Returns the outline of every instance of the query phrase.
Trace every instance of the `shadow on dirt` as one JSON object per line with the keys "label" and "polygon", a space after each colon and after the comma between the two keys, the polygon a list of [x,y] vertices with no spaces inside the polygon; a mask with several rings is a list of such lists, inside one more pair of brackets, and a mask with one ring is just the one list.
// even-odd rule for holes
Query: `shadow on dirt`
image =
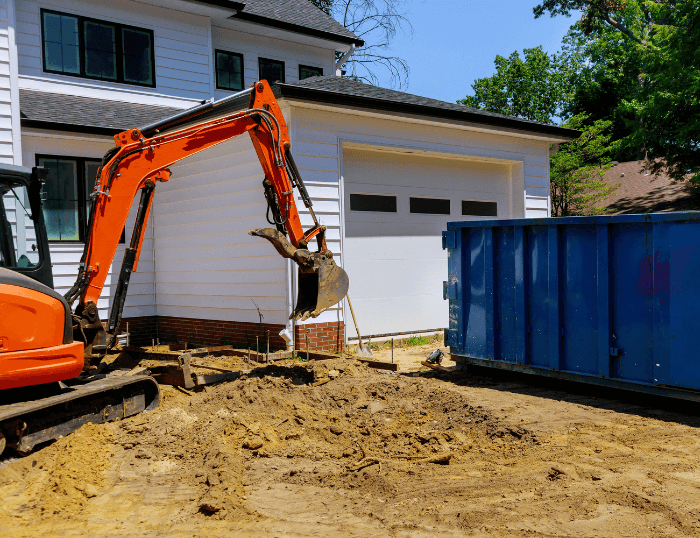
{"label": "shadow on dirt", "polygon": [[681,424],[692,427],[700,427],[700,401],[696,402],[635,392],[630,390],[615,389],[588,384],[533,375],[470,365],[466,371],[443,372],[433,371],[421,373],[421,377],[438,379],[465,387],[482,387],[509,393],[532,396],[593,407],[612,411]]}

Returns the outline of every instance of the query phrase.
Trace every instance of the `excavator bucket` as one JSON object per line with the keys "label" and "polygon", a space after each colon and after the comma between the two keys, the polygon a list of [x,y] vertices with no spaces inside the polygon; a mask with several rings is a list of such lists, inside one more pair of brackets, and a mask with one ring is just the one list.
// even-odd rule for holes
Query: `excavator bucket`
{"label": "excavator bucket", "polygon": [[249,235],[266,238],[283,257],[293,259],[298,265],[298,277],[297,304],[290,318],[302,321],[312,317],[317,317],[320,313],[339,302],[347,293],[349,286],[349,280],[346,272],[336,265],[332,257],[323,254],[295,248],[281,232],[272,228],[250,230]]}

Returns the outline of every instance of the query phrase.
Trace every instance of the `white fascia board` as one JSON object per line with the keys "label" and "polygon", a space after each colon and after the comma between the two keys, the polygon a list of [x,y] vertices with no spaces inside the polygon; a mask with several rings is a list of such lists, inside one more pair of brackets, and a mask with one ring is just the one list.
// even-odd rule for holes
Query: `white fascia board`
{"label": "white fascia board", "polygon": [[21,132],[23,137],[27,137],[75,141],[92,142],[105,142],[113,144],[115,138],[104,135],[97,135],[81,133],[73,133],[32,128],[22,128]]}
{"label": "white fascia board", "polygon": [[271,38],[283,40],[300,44],[333,50],[333,51],[346,52],[352,48],[351,44],[337,42],[286,30],[276,28],[253,22],[227,18],[212,20],[212,26],[216,26],[245,33],[251,34],[258,37],[263,36],[267,38]]}
{"label": "white fascia board", "polygon": [[120,88],[111,87],[106,83],[77,81],[75,77],[61,77],[61,75],[52,75],[51,78],[44,76],[19,75],[18,80],[20,89],[108,100],[139,104],[186,109],[200,104],[201,100],[197,99],[178,97],[157,93],[157,90],[150,91],[128,87]]}
{"label": "white fascia board", "polygon": [[522,138],[552,143],[565,142],[572,140],[568,137],[560,137],[523,130],[519,130],[473,123],[456,120],[451,120],[439,118],[428,118],[424,116],[389,111],[383,112],[369,110],[351,106],[331,105],[316,103],[294,99],[282,98],[282,100],[287,101],[294,107],[321,110],[326,112],[347,113],[354,115],[383,120],[387,119],[432,126],[445,127],[462,130]]}

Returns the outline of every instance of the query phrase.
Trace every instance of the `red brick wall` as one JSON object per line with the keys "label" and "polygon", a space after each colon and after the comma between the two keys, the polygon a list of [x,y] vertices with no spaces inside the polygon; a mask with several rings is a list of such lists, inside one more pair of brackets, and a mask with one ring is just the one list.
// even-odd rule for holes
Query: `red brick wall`
{"label": "red brick wall", "polygon": [[130,345],[151,345],[151,341],[157,338],[157,316],[145,316],[147,317],[127,318],[122,318],[120,326],[120,333],[127,333],[127,324],[128,322],[129,341]]}
{"label": "red brick wall", "polygon": [[234,345],[241,348],[256,347],[256,336],[261,350],[266,349],[268,334],[271,349],[285,348],[286,344],[279,335],[280,331],[284,329],[284,325],[229,321],[224,321],[200,319],[158,316],[158,331],[161,342],[187,342],[193,345]]}
{"label": "red brick wall", "polygon": [[340,352],[343,348],[345,336],[344,323],[340,322],[328,322],[315,324],[297,325],[295,328],[295,336],[296,348],[302,350],[306,349],[306,342],[308,336],[308,349]]}
{"label": "red brick wall", "polygon": [[[254,347],[258,336],[261,351],[265,349],[269,330],[270,349],[286,348],[284,341],[278,334],[284,329],[284,325],[229,321],[223,321],[161,316],[138,317],[122,319],[121,331],[126,332],[126,323],[129,322],[130,341],[131,345],[150,345],[152,341],[157,339],[162,343],[174,343],[187,342],[192,345],[234,345],[241,348]],[[313,350],[338,351],[342,349],[345,335],[343,322],[296,325],[295,338],[297,349],[306,349],[306,338],[308,334],[308,347]]]}

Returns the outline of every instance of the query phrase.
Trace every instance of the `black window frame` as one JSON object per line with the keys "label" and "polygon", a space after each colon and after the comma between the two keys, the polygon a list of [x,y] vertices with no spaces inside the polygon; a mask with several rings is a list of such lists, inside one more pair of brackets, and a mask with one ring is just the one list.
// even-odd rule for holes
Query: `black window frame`
{"label": "black window frame", "polygon": [[[398,214],[398,199],[397,195],[391,194],[364,193],[360,192],[358,193],[350,193],[350,197],[349,201],[350,211],[354,211],[366,213],[366,212],[381,213],[387,213]],[[393,210],[373,209],[359,209],[357,206],[353,208],[353,197],[365,197],[366,201],[377,200],[378,198],[393,199]],[[358,202],[359,198],[355,198]]]}
{"label": "black window frame", "polygon": [[[154,31],[150,29],[128,25],[106,20],[98,19],[42,8],[40,12],[42,68],[44,72],[48,73],[100,81],[144,87],[156,88],[155,47]],[[62,71],[48,69],[45,48],[45,38],[44,17],[45,13],[78,19],[79,57],[80,73],[70,73]],[[85,62],[85,48],[84,25],[86,21],[115,27],[116,65],[116,79],[86,75]],[[122,33],[123,29],[145,32],[150,35],[151,43],[151,84],[124,80],[123,57],[124,59]]]}
{"label": "black window frame", "polygon": [[[443,215],[447,216],[451,215],[451,211],[452,207],[450,198],[431,197],[419,196],[409,196],[409,214],[434,215]],[[447,202],[447,212],[441,211],[434,211],[420,210],[414,207],[414,202]]]}
{"label": "black window frame", "polygon": [[[267,80],[262,75],[262,62],[266,62],[277,63],[281,64],[282,69],[281,70],[282,76],[282,80],[279,80],[280,83],[285,83],[286,73],[286,69],[285,62],[280,60],[276,60],[267,58],[258,57],[258,62],[259,80]],[[268,79],[268,83],[272,84],[278,81],[269,81]]]}
{"label": "black window frame", "polygon": [[[321,67],[317,67],[306,65],[299,64],[298,71],[299,76],[299,80],[303,80],[306,78],[310,78],[313,76],[322,76],[324,75],[323,68]],[[302,69],[307,69],[316,71],[320,71],[320,74],[316,75],[311,75],[307,77],[302,78],[301,73]]]}
{"label": "black window frame", "polygon": [[[461,212],[462,216],[489,217],[498,217],[498,202],[491,200],[480,200],[462,199],[461,202]],[[466,210],[465,204],[483,204],[482,207],[491,206],[495,207],[495,214],[491,213],[487,213],[483,210],[481,213],[469,212],[465,212]]]}
{"label": "black window frame", "polygon": [[[226,91],[242,91],[245,87],[245,73],[244,58],[243,54],[225,50],[221,49],[215,49],[214,54],[214,64],[216,85],[216,89]],[[219,84],[219,71],[217,63],[217,56],[219,53],[224,54],[231,56],[236,56],[240,58],[241,64],[241,87],[238,89],[233,89],[224,87]]]}
{"label": "black window frame", "polygon": [[[40,159],[52,159],[70,161],[76,161],[77,176],[78,206],[78,240],[70,239],[50,239],[49,243],[65,244],[76,243],[85,243],[87,236],[87,229],[89,216],[84,201],[86,201],[90,193],[87,193],[87,179],[85,169],[85,164],[90,161],[101,165],[101,158],[82,157],[78,157],[67,155],[43,154],[35,154],[35,162],[36,166],[40,166]],[[119,243],[121,244],[125,243],[125,230],[123,230]]]}

